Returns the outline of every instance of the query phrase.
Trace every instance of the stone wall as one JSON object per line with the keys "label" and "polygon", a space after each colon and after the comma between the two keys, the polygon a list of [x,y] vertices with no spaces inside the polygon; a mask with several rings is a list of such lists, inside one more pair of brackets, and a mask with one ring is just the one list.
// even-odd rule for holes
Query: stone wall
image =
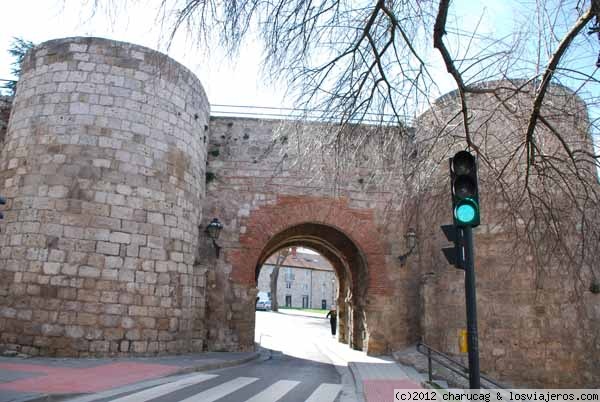
{"label": "stone wall", "polygon": [[[209,335],[209,343],[224,347],[245,349],[251,346],[239,344],[239,334],[255,325],[253,310],[258,266],[279,246],[305,246],[323,253],[323,244],[313,240],[340,244],[337,273],[340,284],[340,327],[348,326],[348,333],[341,329],[341,339],[372,354],[379,354],[400,348],[418,339],[418,279],[413,261],[401,268],[396,256],[405,252],[403,235],[406,230],[400,219],[401,215],[392,204],[393,194],[388,188],[364,185],[360,170],[336,176],[330,166],[313,164],[313,169],[333,173],[319,178],[295,165],[291,159],[296,145],[284,135],[277,137],[276,133],[292,134],[296,128],[293,123],[239,118],[213,118],[211,122],[211,138],[208,168],[212,182],[208,183],[205,225],[215,216],[225,225],[220,240],[224,254],[209,270],[209,328],[225,325],[222,333]],[[356,254],[345,246],[343,236],[360,251]]]}
{"label": "stone wall", "polygon": [[[28,52],[0,158],[0,194],[8,198],[0,231],[0,346],[31,354],[87,356],[216,350],[253,350],[256,285],[259,269],[270,255],[282,247],[302,246],[316,250],[332,262],[338,281],[339,340],[374,355],[399,349],[422,338],[436,348],[458,356],[457,336],[465,321],[463,273],[448,266],[439,250],[445,243],[438,225],[450,222],[447,157],[464,146],[460,125],[443,126],[459,107],[454,95],[445,96],[415,123],[415,149],[402,142],[399,149],[387,148],[389,141],[379,141],[381,128],[361,126],[342,138],[358,158],[348,163],[317,144],[306,155],[306,139],[324,127],[308,123],[238,118],[209,118],[209,105],[200,83],[189,71],[163,55],[142,47],[96,38],[73,38],[47,42]],[[576,279],[566,256],[581,243],[582,231],[559,196],[560,223],[567,231],[566,251],[550,244],[545,227],[526,225],[532,216],[525,203],[514,216],[494,182],[494,165],[480,170],[482,224],[475,232],[481,360],[482,370],[501,380],[529,386],[595,386],[600,382],[599,295],[589,291],[589,271]],[[506,133],[522,132],[532,97],[523,90],[500,106],[494,93],[471,95],[477,110],[473,117],[475,143],[498,156],[493,162],[515,171],[525,161],[520,157],[508,160],[506,150],[521,139]],[[575,150],[589,150],[586,107],[562,87],[552,87],[546,118]],[[419,244],[404,266],[396,258],[406,252],[404,236],[409,226],[417,229]],[[216,216],[223,224],[219,256],[203,228]],[[540,134],[538,145],[550,155],[560,155],[562,144],[554,136]],[[373,143],[352,142],[360,131],[371,131]],[[535,235],[541,248],[536,250],[520,239],[526,234]],[[416,168],[421,143],[431,150]],[[590,168],[587,186],[598,186],[594,168]],[[438,142],[429,136],[443,128],[446,136]],[[431,192],[415,192],[409,182],[430,188]],[[379,156],[377,167],[360,164]],[[6,120],[6,107],[0,106],[0,123]],[[517,190],[522,177],[512,177]],[[534,185],[544,185],[541,174]]]}
{"label": "stone wall", "polygon": [[25,57],[10,125],[0,159],[0,192],[8,198],[0,239],[0,345],[33,354],[78,356],[175,352],[203,349],[205,329],[193,319],[203,322],[204,270],[194,266],[205,188],[205,162],[209,108],[202,86],[191,72],[167,57],[144,47],[96,38],[70,38],[47,42],[34,48]]}
{"label": "stone wall", "polygon": [[[598,362],[600,358],[597,336],[599,332],[600,295],[589,292],[591,278],[582,261],[575,263],[564,256],[577,251],[581,244],[581,229],[569,214],[561,210],[561,192],[554,189],[555,214],[560,214],[559,223],[568,244],[554,243],[549,228],[534,220],[530,203],[510,204],[494,180],[497,172],[480,162],[481,225],[474,230],[481,371],[503,382],[523,387],[593,387],[600,383]],[[440,350],[466,360],[466,354],[459,354],[458,335],[461,328],[466,328],[464,289],[464,273],[448,265],[439,249],[447,245],[438,225],[452,223],[450,194],[447,190],[439,193],[429,193],[418,209],[427,212],[428,219],[420,221],[422,284],[421,290],[422,306],[421,327],[425,342]],[[472,125],[480,128],[474,135],[474,141],[492,155],[497,152],[494,162],[501,166],[509,156],[506,149],[521,139],[511,136],[517,131],[510,130],[526,123],[526,111],[531,99],[528,94],[523,93],[510,99],[523,113],[510,117],[501,113],[502,107],[492,95],[471,95],[470,101],[478,106]],[[574,151],[590,149],[585,104],[561,87],[553,87],[548,97],[553,109],[541,111]],[[568,160],[561,145],[551,133],[540,130],[537,134],[539,148],[547,154]],[[454,114],[460,107],[456,98],[448,97],[436,105],[439,121]],[[460,148],[444,143],[438,151],[446,153],[439,168],[440,176],[431,180],[449,181],[447,158]],[[517,169],[523,160],[516,158],[508,168],[507,182],[513,182],[517,191],[525,184]],[[433,115],[424,115],[421,121],[424,135],[437,129]],[[537,249],[530,246],[526,236],[538,233],[539,237],[535,239]],[[591,187],[598,185],[592,170],[586,179]],[[539,185],[539,177],[533,172],[531,186]],[[569,169],[565,168],[561,173],[569,176]]]}

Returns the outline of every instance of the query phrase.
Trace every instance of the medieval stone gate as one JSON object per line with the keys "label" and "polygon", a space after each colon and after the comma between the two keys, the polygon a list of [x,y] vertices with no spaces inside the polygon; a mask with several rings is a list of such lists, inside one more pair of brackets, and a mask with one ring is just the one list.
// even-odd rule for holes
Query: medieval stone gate
{"label": "medieval stone gate", "polygon": [[[409,274],[410,268],[405,266],[403,282],[397,279],[399,263],[391,253],[394,248],[399,255],[403,249],[403,236],[387,232],[383,221],[390,216],[378,215],[375,208],[364,208],[366,201],[384,208],[388,201],[382,193],[365,194],[357,187],[350,197],[333,196],[331,187],[322,183],[315,185],[312,177],[288,171],[282,175],[276,173],[282,155],[272,150],[274,131],[281,129],[281,122],[250,119],[213,118],[211,122],[211,141],[208,153],[208,168],[215,179],[207,184],[205,222],[217,218],[226,224],[222,234],[223,257],[215,260],[211,242],[207,238],[199,247],[204,250],[201,260],[210,263],[201,265],[208,273],[207,294],[209,343],[224,349],[241,344],[250,349],[253,344],[253,332],[245,330],[254,327],[253,305],[259,269],[269,256],[284,247],[301,246],[312,248],[326,257],[334,266],[340,285],[337,298],[340,320],[340,341],[373,354],[385,353],[392,344],[405,345],[418,339],[417,283]],[[212,333],[210,326],[228,319],[233,329],[231,335]],[[226,311],[239,301],[239,294],[243,295],[239,311]],[[394,301],[400,299],[407,308],[398,309]],[[397,238],[398,245],[389,244],[389,237]],[[222,293],[222,286],[233,287]],[[244,341],[237,338],[244,332]]]}
{"label": "medieval stone gate", "polygon": [[[364,178],[375,173],[358,170],[344,177],[318,176],[291,163],[293,149],[273,133],[293,129],[287,121],[211,117],[209,103],[199,81],[185,67],[147,48],[96,38],[72,38],[46,42],[27,54],[0,157],[0,193],[9,199],[0,226],[0,346],[35,355],[127,355],[212,350],[249,350],[254,348],[254,306],[257,271],[269,255],[281,248],[294,245],[311,247],[330,259],[340,282],[341,340],[372,355],[394,351],[422,339],[447,352],[458,355],[457,334],[463,326],[462,273],[448,268],[438,250],[443,243],[437,225],[448,221],[448,214],[416,200],[410,205],[397,203],[392,188],[368,184]],[[596,340],[600,318],[598,295],[586,292],[576,301],[562,278],[549,277],[546,290],[536,289],[526,260],[507,265],[500,257],[511,253],[509,238],[499,219],[502,205],[491,197],[482,201],[489,221],[477,230],[479,297],[482,370],[520,384],[566,386],[598,384],[600,347]],[[563,108],[569,117],[561,125],[587,147],[585,105],[571,99]],[[203,229],[215,217],[225,225],[218,243],[222,248],[219,258]],[[403,266],[397,257],[405,252],[404,235],[410,227],[418,230],[419,246]],[[442,113],[450,113],[456,102],[451,98],[437,105]],[[426,115],[417,134],[434,126]],[[578,376],[564,375],[569,371],[584,373]]]}

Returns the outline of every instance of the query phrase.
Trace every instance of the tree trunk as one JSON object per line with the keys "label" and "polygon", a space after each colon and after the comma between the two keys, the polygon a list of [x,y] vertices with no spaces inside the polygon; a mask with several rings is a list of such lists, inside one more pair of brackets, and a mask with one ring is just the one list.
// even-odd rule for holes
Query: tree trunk
{"label": "tree trunk", "polygon": [[271,311],[278,311],[277,286],[280,266],[285,260],[290,253],[290,249],[283,249],[285,250],[280,250],[277,256],[276,263],[270,275],[270,282],[271,304]]}
{"label": "tree trunk", "polygon": [[277,264],[273,269],[270,275],[270,279],[271,299],[271,307],[272,311],[278,311],[277,292],[277,284],[279,273],[279,267]]}

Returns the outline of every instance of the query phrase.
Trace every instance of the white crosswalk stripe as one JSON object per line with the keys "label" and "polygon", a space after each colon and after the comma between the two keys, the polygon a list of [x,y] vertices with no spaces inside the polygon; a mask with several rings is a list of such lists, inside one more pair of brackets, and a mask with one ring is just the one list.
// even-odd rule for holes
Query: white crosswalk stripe
{"label": "white crosswalk stripe", "polygon": [[276,402],[301,382],[297,381],[285,380],[280,380],[253,397],[247,400],[246,402]]}
{"label": "white crosswalk stripe", "polygon": [[151,388],[113,400],[112,402],[143,402],[162,396],[166,395],[184,387],[196,384],[216,377],[218,375],[199,374],[193,376],[187,377],[183,379]]}
{"label": "white crosswalk stripe", "polygon": [[178,402],[213,402],[250,384],[258,380],[258,378],[246,377],[239,377],[235,379],[209,389],[194,395]]}
{"label": "white crosswalk stripe", "polygon": [[319,386],[309,397],[305,402],[327,402],[334,401],[338,394],[341,390],[342,386],[341,384],[334,384],[324,383]]}
{"label": "white crosswalk stripe", "polygon": [[[218,377],[218,375],[210,374],[193,374],[177,380],[165,383],[169,379],[160,379],[147,382],[147,386],[153,387],[142,389],[143,384],[139,384],[80,397],[68,401],[70,402],[91,402],[112,397],[127,392],[135,391],[123,397],[109,400],[113,402],[144,402],[169,395],[183,389]],[[259,380],[259,378],[249,377],[239,377],[201,391],[178,402],[214,402],[247,386]],[[279,380],[256,394],[246,396],[245,402],[276,402],[285,396],[301,383],[300,381],[286,380]],[[342,384],[321,383],[306,400],[302,394],[296,396],[306,402],[332,402],[336,399],[342,388]]]}

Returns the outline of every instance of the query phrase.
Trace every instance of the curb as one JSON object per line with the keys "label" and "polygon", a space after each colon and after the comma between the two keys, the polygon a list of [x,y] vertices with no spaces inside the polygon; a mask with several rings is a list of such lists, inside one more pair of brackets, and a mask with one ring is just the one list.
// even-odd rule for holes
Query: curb
{"label": "curb", "polygon": [[[257,359],[261,356],[261,351],[257,351],[246,357],[232,360],[196,365],[197,366],[184,367],[164,377],[167,377],[203,371],[214,370],[241,365]],[[28,397],[18,397],[7,402],[57,402],[86,395],[91,395],[91,393],[66,393],[64,394],[45,394]]]}
{"label": "curb", "polygon": [[[351,373],[354,380],[354,383],[357,395],[360,395],[362,402],[366,401],[366,396],[364,393],[363,383],[362,379],[358,376],[358,372],[356,368],[356,362],[348,362],[348,367]],[[414,381],[424,388],[431,388],[427,382],[422,378],[415,378],[412,374],[407,373],[407,377],[406,378]],[[419,372],[416,373],[420,376]],[[394,364],[398,364],[396,361]]]}
{"label": "curb", "polygon": [[225,361],[206,364],[198,366],[185,367],[169,375],[178,375],[191,373],[195,372],[213,370],[235,366],[244,364],[254,360],[258,359],[261,355],[260,351],[256,351],[249,356],[239,359]]}
{"label": "curb", "polygon": [[353,362],[348,362],[348,368],[351,373],[354,382],[356,393],[356,394],[360,396],[361,400],[361,402],[365,401],[365,397],[363,387],[362,381],[357,375],[355,372],[356,370],[355,363]]}

